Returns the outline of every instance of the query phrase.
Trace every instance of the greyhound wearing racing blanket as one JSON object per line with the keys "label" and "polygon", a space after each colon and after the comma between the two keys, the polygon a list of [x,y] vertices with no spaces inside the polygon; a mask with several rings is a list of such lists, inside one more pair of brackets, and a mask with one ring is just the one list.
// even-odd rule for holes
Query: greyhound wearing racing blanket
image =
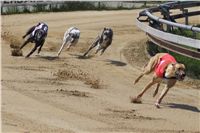
{"label": "greyhound wearing racing blanket", "polygon": [[48,31],[48,27],[47,24],[43,23],[44,22],[40,22],[35,26],[31,27],[22,38],[25,38],[27,35],[28,37],[25,41],[20,48],[20,50],[30,42],[33,43],[35,43],[35,46],[31,51],[26,57],[26,58],[28,57],[39,47],[38,51],[38,55],[40,53],[41,49],[42,48],[45,41],[45,39],[47,36]]}
{"label": "greyhound wearing racing blanket", "polygon": [[155,91],[153,95],[154,98],[157,93],[160,85],[160,84],[163,80],[166,84],[165,87],[161,93],[161,94],[157,100],[156,101],[155,106],[158,108],[160,108],[160,104],[162,100],[169,90],[170,88],[174,86],[177,80],[181,81],[184,80],[185,76],[186,76],[185,72],[185,68],[184,64],[178,63],[177,62],[174,57],[167,53],[158,53],[150,59],[150,60],[144,68],[144,70],[138,77],[134,82],[134,86],[144,75],[147,75],[154,71],[154,74],[152,79],[136,97],[132,97],[131,101],[134,103],[141,103],[141,99],[143,95],[152,85],[157,84],[156,90]]}

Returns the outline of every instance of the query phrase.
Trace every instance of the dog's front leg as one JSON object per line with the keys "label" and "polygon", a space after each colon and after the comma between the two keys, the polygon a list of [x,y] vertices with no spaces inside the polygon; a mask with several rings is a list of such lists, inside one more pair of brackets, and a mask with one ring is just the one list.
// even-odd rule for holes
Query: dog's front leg
{"label": "dog's front leg", "polygon": [[102,55],[105,51],[111,44],[110,42],[105,48],[103,48],[100,55]]}
{"label": "dog's front leg", "polygon": [[105,51],[107,47],[103,49],[102,50],[100,55],[102,55]]}
{"label": "dog's front leg", "polygon": [[157,83],[157,85],[153,95],[154,98],[158,92],[160,85],[160,83]]}
{"label": "dog's front leg", "polygon": [[169,89],[175,85],[176,81],[175,79],[170,79],[167,81],[167,85],[166,83],[165,87],[161,93],[161,94],[157,100],[155,104],[156,107],[159,108],[160,108],[160,104],[162,100],[165,96],[169,90]]}
{"label": "dog's front leg", "polygon": [[38,54],[40,53],[42,47],[43,47],[45,40],[42,40],[39,45]]}
{"label": "dog's front leg", "polygon": [[68,41],[67,50],[68,50],[72,47],[70,46],[75,46],[78,41],[77,39],[71,37],[70,39],[72,39]]}
{"label": "dog's front leg", "polygon": [[97,48],[95,52],[96,55],[101,49],[100,45],[100,43],[97,47]]}

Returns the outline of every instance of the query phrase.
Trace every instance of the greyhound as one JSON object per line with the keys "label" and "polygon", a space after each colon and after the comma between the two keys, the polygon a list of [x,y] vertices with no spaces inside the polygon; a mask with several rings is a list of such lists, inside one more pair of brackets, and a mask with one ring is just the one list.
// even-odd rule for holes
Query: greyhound
{"label": "greyhound", "polygon": [[38,55],[40,53],[41,49],[42,48],[45,41],[45,39],[47,36],[48,31],[48,27],[47,24],[43,23],[38,23],[38,25],[36,26],[31,27],[23,37],[24,39],[28,34],[29,36],[25,41],[20,48],[20,50],[26,45],[30,42],[33,43],[35,43],[35,46],[31,51],[26,57],[27,58],[39,47],[38,51]]}
{"label": "greyhound", "polygon": [[185,76],[186,76],[185,71],[185,65],[177,62],[174,57],[167,53],[158,53],[150,59],[150,60],[144,68],[144,70],[137,78],[134,82],[135,85],[144,75],[147,75],[154,71],[154,74],[151,80],[137,96],[131,99],[133,103],[141,103],[141,98],[143,95],[152,85],[157,84],[156,90],[155,91],[153,95],[153,97],[155,97],[157,93],[161,82],[164,81],[166,82],[166,85],[161,94],[154,105],[158,108],[160,108],[160,104],[162,100],[169,90],[170,88],[174,86],[177,80],[181,81],[184,80]]}
{"label": "greyhound", "polygon": [[86,56],[93,48],[97,46],[95,54],[97,54],[101,49],[101,54],[100,54],[101,56],[110,45],[111,45],[113,37],[113,30],[110,28],[104,28],[100,35],[97,36],[95,40],[89,48],[84,54],[83,56]]}
{"label": "greyhound", "polygon": [[69,50],[71,46],[75,46],[77,44],[80,37],[80,30],[78,28],[74,27],[71,27],[64,33],[63,42],[61,46],[60,50],[59,50],[57,55],[59,56],[62,50],[66,44],[68,44],[67,49],[68,50]]}

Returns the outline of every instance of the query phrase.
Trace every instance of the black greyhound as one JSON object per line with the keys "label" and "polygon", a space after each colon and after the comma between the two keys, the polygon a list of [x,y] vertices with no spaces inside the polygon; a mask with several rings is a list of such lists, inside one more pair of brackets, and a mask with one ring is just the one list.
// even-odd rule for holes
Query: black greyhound
{"label": "black greyhound", "polygon": [[91,50],[95,47],[97,46],[97,48],[95,54],[97,54],[101,49],[101,54],[99,55],[102,55],[108,47],[109,46],[111,45],[113,37],[113,32],[111,28],[104,28],[99,37],[99,34],[96,39],[89,48],[84,54],[83,56],[86,56],[89,52]]}
{"label": "black greyhound", "polygon": [[[48,27],[47,25],[43,25],[42,28],[36,29],[33,30],[33,27],[27,32],[25,36],[23,36],[24,39],[26,35],[29,34],[30,34],[26,41],[24,42],[20,48],[20,50],[26,45],[30,42],[33,43],[35,43],[35,45],[33,49],[31,51],[26,57],[26,58],[28,57],[39,47],[38,51],[38,55],[40,53],[41,49],[42,48],[45,41],[45,39],[47,35]],[[34,33],[34,34],[32,33],[33,31]]]}

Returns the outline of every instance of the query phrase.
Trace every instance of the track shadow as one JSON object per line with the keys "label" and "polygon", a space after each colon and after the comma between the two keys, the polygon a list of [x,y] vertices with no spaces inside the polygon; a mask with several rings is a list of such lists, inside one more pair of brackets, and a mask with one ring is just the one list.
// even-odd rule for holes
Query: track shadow
{"label": "track shadow", "polygon": [[190,111],[197,112],[199,113],[200,111],[197,107],[184,104],[170,103],[166,105],[171,108],[182,109]]}
{"label": "track shadow", "polygon": [[37,57],[48,60],[56,60],[60,58],[57,56],[37,56]]}
{"label": "track shadow", "polygon": [[114,60],[113,60],[108,59],[104,61],[109,63],[108,64],[114,65],[117,66],[126,66],[127,64],[123,62]]}
{"label": "track shadow", "polygon": [[73,56],[78,59],[89,59],[94,57],[94,55],[82,56],[84,55],[76,54],[68,54],[72,56]]}

